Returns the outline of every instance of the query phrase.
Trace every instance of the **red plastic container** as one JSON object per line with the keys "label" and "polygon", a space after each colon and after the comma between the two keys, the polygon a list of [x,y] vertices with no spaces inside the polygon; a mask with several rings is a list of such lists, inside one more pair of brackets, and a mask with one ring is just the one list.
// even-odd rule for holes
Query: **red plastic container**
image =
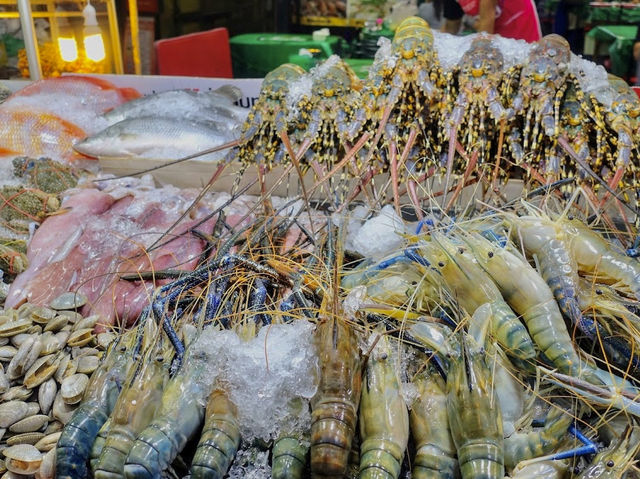
{"label": "red plastic container", "polygon": [[155,41],[155,48],[157,67],[157,74],[162,75],[172,75],[229,78],[233,78],[228,32],[226,28],[218,28],[208,31],[194,33],[172,38]]}
{"label": "red plastic container", "polygon": [[631,88],[633,88],[633,89],[640,98],[640,86],[635,86]]}

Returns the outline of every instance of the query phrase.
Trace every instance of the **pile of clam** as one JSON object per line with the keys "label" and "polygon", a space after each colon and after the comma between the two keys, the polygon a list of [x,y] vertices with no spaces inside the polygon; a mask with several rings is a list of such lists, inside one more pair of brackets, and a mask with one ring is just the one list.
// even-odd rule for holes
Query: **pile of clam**
{"label": "pile of clam", "polygon": [[99,316],[84,317],[76,311],[87,301],[84,297],[71,293],[66,293],[52,301],[49,307],[36,306],[26,303],[16,309],[0,310],[0,449],[5,460],[0,460],[0,474],[4,474],[3,478],[19,475],[35,475],[41,478],[54,477],[55,446],[64,426],[80,403],[92,372],[97,368],[104,350],[113,337],[113,333],[94,334],[94,328]]}

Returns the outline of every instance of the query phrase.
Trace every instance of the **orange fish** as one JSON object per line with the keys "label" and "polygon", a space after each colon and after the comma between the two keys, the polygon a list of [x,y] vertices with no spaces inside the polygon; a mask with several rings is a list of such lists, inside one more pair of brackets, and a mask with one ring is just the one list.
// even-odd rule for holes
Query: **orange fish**
{"label": "orange fish", "polygon": [[104,94],[114,92],[117,94],[118,104],[141,97],[141,94],[136,90],[132,88],[119,88],[107,80],[91,77],[76,75],[72,75],[42,80],[33,83],[15,93],[11,97],[37,95],[45,93],[49,94],[62,93],[72,94],[84,98],[88,98],[94,95]]}
{"label": "orange fish", "polygon": [[16,156],[23,155],[33,157],[46,156],[53,159],[70,161],[78,157],[72,149],[73,144],[84,138],[87,134],[76,125],[49,113],[35,111],[3,109],[0,113],[0,156]]}

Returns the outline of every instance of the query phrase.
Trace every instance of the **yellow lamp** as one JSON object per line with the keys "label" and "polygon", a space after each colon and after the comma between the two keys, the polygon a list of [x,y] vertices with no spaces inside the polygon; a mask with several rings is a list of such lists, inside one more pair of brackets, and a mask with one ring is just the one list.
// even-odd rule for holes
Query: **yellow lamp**
{"label": "yellow lamp", "polygon": [[95,8],[88,2],[87,5],[83,10],[84,22],[83,36],[84,34],[84,46],[87,58],[95,62],[99,62],[105,59],[106,55],[104,42],[100,28],[97,21]]}
{"label": "yellow lamp", "polygon": [[75,37],[74,32],[66,18],[63,17],[59,19],[59,32],[57,40],[59,52],[62,59],[66,62],[72,62],[77,60],[78,56],[78,49]]}

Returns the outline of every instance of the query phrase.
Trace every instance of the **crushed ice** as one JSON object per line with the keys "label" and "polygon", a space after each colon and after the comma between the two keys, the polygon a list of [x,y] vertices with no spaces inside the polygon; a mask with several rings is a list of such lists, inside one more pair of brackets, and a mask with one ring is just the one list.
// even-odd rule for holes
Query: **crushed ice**
{"label": "crushed ice", "polygon": [[[311,419],[307,401],[316,393],[318,380],[318,361],[313,342],[313,324],[300,320],[289,324],[278,324],[262,328],[256,337],[246,343],[234,331],[209,328],[202,333],[192,348],[204,350],[213,358],[208,367],[210,372],[227,391],[231,400],[238,409],[238,419],[243,439],[249,442],[254,439],[272,440],[278,437],[281,428],[291,431],[305,431],[310,427]],[[295,404],[299,397],[305,400],[304,407]]]}

